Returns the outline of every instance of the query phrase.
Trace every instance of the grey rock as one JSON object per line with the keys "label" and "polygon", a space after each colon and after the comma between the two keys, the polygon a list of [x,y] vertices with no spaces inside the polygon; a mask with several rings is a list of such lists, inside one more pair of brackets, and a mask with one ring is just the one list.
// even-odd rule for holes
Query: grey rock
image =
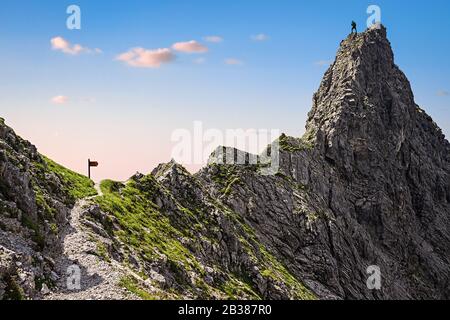
{"label": "grey rock", "polygon": [[51,291],[50,290],[47,285],[48,284],[43,283],[42,286],[41,293],[42,295],[46,295],[50,294]]}
{"label": "grey rock", "polygon": [[[110,190],[125,203],[114,213],[114,206],[106,210],[89,198],[72,210],[63,192],[64,184],[50,172],[37,172],[41,159],[35,148],[18,137],[0,120],[0,296],[5,293],[8,279],[15,279],[21,274],[30,275],[25,282],[38,276],[58,281],[53,269],[58,266],[63,275],[67,266],[79,261],[86,270],[97,270],[102,276],[89,278],[86,292],[62,293],[62,297],[103,299],[124,296],[120,289],[109,295],[106,289],[114,288],[113,280],[127,272],[137,284],[144,283],[146,289],[162,298],[207,299],[215,298],[311,299],[450,299],[450,145],[437,125],[415,102],[409,81],[396,65],[385,27],[381,26],[343,40],[334,62],[327,71],[313,100],[306,127],[306,134],[301,138],[282,136],[266,149],[268,154],[279,151],[280,170],[273,175],[262,175],[263,165],[256,163],[264,157],[225,147],[217,147],[206,167],[193,175],[174,161],[159,165],[149,176],[137,173],[126,183],[113,183]],[[31,183],[46,184],[45,195],[56,212],[55,220],[42,219]],[[367,287],[367,267],[375,265],[381,270],[381,289],[373,290]],[[138,222],[129,227],[122,220],[127,214],[136,215],[129,207],[142,201],[146,206]],[[46,232],[50,221],[64,228],[69,259],[60,250],[64,240]],[[100,260],[88,253],[98,251],[99,242],[107,248],[109,258]],[[43,255],[33,244],[38,233],[43,233]],[[21,216],[36,225],[33,231],[17,222]],[[25,283],[22,288],[27,296],[35,297],[36,293]],[[41,294],[50,294],[47,286],[43,285]],[[37,267],[31,268],[31,255]],[[148,234],[152,243],[145,243]]]}

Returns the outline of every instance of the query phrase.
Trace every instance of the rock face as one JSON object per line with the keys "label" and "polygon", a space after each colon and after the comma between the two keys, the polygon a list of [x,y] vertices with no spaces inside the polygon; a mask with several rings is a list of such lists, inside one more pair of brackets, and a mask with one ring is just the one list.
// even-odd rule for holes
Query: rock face
{"label": "rock face", "polygon": [[336,221],[324,243],[328,241],[338,272],[336,279],[341,298],[372,297],[355,275],[356,269],[363,274],[366,266],[370,264],[379,265],[383,274],[383,289],[373,297],[389,298],[450,298],[450,145],[432,119],[416,104],[407,78],[394,63],[394,57],[386,35],[386,28],[380,27],[343,41],[335,62],[326,73],[319,90],[314,96],[314,103],[307,125],[307,135],[315,141],[314,158],[321,160],[308,169],[312,173],[308,178],[313,191],[322,195],[327,203],[326,209]]}
{"label": "rock face", "polygon": [[[90,181],[57,165],[50,160],[40,155],[33,145],[17,136],[12,129],[5,125],[4,120],[0,118],[0,299],[20,299],[39,296],[41,289],[51,285],[51,273],[54,267],[53,260],[61,254],[59,228],[65,224],[71,207],[75,202],[75,195],[85,196],[90,192],[95,193],[95,189],[89,190]],[[73,193],[76,188],[77,192]]]}
{"label": "rock face", "polygon": [[[394,63],[394,58],[384,26],[355,36],[350,36],[342,42],[336,60],[329,68],[314,99],[303,141],[283,136],[279,141],[282,149],[280,157],[281,168],[278,176],[287,181],[284,185],[277,179],[241,175],[242,186],[224,201],[248,221],[263,242],[269,246],[294,274],[304,281],[320,297],[351,299],[367,298],[374,299],[450,298],[450,145],[432,119],[416,105],[408,80]],[[376,264],[381,270],[382,290],[367,290],[367,267]],[[199,175],[209,183],[212,172],[208,167]]]}
{"label": "rock face", "polygon": [[[259,165],[230,165],[216,164],[221,157],[214,154],[210,165],[193,176],[174,162],[158,167],[150,176],[136,175],[132,182],[178,230],[189,229],[177,238],[202,268],[213,272],[201,286],[193,282],[183,286],[185,279],[203,279],[199,270],[178,278],[160,262],[153,265],[183,297],[223,296],[225,286],[232,281],[249,290],[238,290],[243,297],[278,298],[309,298],[313,296],[326,299],[386,299],[449,298],[450,251],[450,145],[434,122],[416,105],[408,80],[394,63],[394,56],[386,36],[385,27],[346,38],[341,44],[336,60],[326,73],[313,102],[305,136],[301,139],[283,136],[276,142],[280,148],[280,170],[275,176],[261,175]],[[370,290],[367,285],[371,265],[381,271],[381,290]],[[223,154],[237,155],[245,159],[256,158],[240,151],[226,149]],[[102,210],[114,214],[114,207],[101,205]],[[138,269],[148,273],[144,263],[137,264]],[[124,198],[123,186],[114,191]],[[162,261],[178,260],[169,254]],[[209,290],[191,291],[192,287],[203,287]],[[179,266],[185,270],[190,268],[181,262]],[[291,279],[297,281],[297,286],[290,286]],[[114,224],[119,230],[127,226]]]}
{"label": "rock face", "polygon": [[[342,42],[335,61],[328,70],[314,98],[304,137],[298,139],[283,135],[267,149],[272,152],[279,149],[279,171],[273,175],[261,175],[262,165],[220,164],[218,153],[213,154],[209,165],[194,175],[173,161],[159,166],[149,175],[137,174],[125,183],[106,181],[101,183],[101,196],[84,198],[85,207],[78,206],[77,234],[96,245],[96,252],[77,252],[81,260],[88,261],[83,255],[95,255],[125,275],[120,285],[140,298],[163,299],[197,298],[326,299],[450,299],[450,145],[432,119],[416,104],[407,78],[394,63],[394,56],[383,26],[347,38]],[[63,212],[72,206],[63,200],[69,195],[88,196],[84,183],[63,180],[55,173],[55,165],[40,166],[32,163],[47,162],[29,145],[24,149],[0,153],[1,192],[0,203],[28,216],[45,229],[47,221],[40,219],[39,203],[29,181],[36,181],[48,201],[58,199],[55,212]],[[20,230],[29,230],[2,208],[1,221],[13,221],[18,229],[14,231],[0,229],[0,295],[17,287],[17,258],[18,250],[6,245],[4,239],[32,240]],[[378,291],[367,286],[374,266],[380,271],[381,286]],[[11,141],[18,138],[3,126],[0,136],[3,145],[17,145]],[[225,148],[225,153],[248,159],[258,159],[244,152]],[[31,173],[12,160],[19,158],[32,165]],[[43,242],[44,251],[54,242]],[[56,225],[64,224],[63,218]]]}

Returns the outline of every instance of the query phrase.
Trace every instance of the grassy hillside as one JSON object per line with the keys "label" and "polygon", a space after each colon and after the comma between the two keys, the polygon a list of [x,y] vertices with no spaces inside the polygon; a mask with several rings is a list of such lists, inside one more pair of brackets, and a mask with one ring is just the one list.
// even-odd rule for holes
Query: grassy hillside
{"label": "grassy hillside", "polygon": [[[124,260],[130,265],[134,265],[127,257],[138,260],[139,267],[133,266],[136,272],[148,277],[149,271],[145,265],[151,265],[163,272],[166,279],[171,279],[171,284],[166,288],[162,287],[165,293],[164,297],[152,295],[131,279],[124,279],[123,286],[146,299],[153,298],[193,298],[264,299],[266,292],[260,290],[265,286],[284,291],[289,297],[299,299],[315,299],[314,295],[279,262],[257,239],[252,229],[236,215],[212,199],[205,199],[205,204],[196,204],[196,200],[189,196],[185,199],[175,195],[152,175],[148,175],[137,180],[131,180],[125,184],[108,180],[102,182],[101,187],[104,195],[94,200],[108,217],[103,223],[104,228],[111,236],[116,238],[122,247],[122,252],[126,252]],[[192,186],[183,190],[190,194],[197,187],[192,179]],[[220,217],[221,223],[212,214],[215,210]],[[230,254],[237,256],[230,260]]]}

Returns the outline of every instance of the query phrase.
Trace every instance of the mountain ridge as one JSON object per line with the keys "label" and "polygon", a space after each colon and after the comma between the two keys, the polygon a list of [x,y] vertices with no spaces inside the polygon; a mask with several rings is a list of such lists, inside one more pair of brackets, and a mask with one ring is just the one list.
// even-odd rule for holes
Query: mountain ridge
{"label": "mountain ridge", "polygon": [[[381,26],[342,40],[335,60],[326,73],[313,99],[313,106],[308,118],[305,135],[300,139],[282,135],[268,150],[279,150],[279,171],[273,175],[262,175],[258,165],[221,164],[216,151],[208,165],[193,175],[174,161],[158,166],[149,175],[137,174],[124,183],[107,180],[101,184],[102,195],[95,196],[79,209],[74,225],[66,219],[58,224],[70,226],[90,240],[94,249],[72,248],[90,259],[78,259],[74,264],[95,259],[111,267],[122,266],[129,271],[123,279],[107,280],[143,299],[450,299],[450,145],[436,124],[415,102],[409,81],[396,65],[385,27]],[[64,275],[67,259],[64,253],[43,270],[47,290],[29,285],[23,295],[34,298],[68,299]],[[19,273],[10,262],[8,268],[0,268],[0,288],[22,288]],[[379,291],[367,288],[367,268],[376,265],[381,272],[382,286]],[[90,283],[83,281],[90,266],[83,264],[82,287],[73,298],[89,299]],[[232,148],[224,149],[234,155],[253,156]],[[60,181],[55,188],[63,190],[69,181]],[[115,298],[107,293],[98,293],[102,299]],[[2,141],[15,141],[0,134]],[[7,166],[0,156],[0,168]],[[63,207],[69,212],[73,202]],[[12,233],[0,228],[1,235]],[[0,248],[6,245],[0,240]]]}

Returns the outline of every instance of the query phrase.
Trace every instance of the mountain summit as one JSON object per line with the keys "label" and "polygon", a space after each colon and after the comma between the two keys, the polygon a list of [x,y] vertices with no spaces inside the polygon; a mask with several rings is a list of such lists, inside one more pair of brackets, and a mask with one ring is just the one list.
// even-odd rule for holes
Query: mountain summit
{"label": "mountain summit", "polygon": [[370,146],[372,150],[380,151],[382,157],[394,159],[403,151],[410,152],[409,148],[410,144],[421,145],[430,145],[429,139],[433,140],[433,145],[440,146],[440,153],[448,153],[448,144],[441,131],[414,101],[414,97],[409,82],[404,74],[394,63],[394,56],[389,42],[386,37],[386,29],[382,26],[378,29],[374,28],[357,35],[351,35],[342,42],[335,61],[326,73],[318,91],[314,96],[314,103],[308,119],[307,130],[310,135],[315,135],[324,152],[327,159],[331,161],[349,161],[354,163],[355,158],[351,159],[343,153],[347,152],[356,152],[355,156],[364,156]]}
{"label": "mountain summit", "polygon": [[394,55],[386,35],[386,29],[382,26],[378,29],[371,29],[357,36],[351,35],[342,42],[335,61],[326,73],[314,100],[307,124],[307,136],[315,142],[314,152],[330,173],[324,182],[329,190],[329,207],[338,218],[342,219],[346,230],[353,229],[351,243],[364,249],[360,253],[366,262],[372,261],[384,269],[384,286],[392,286],[387,297],[398,298],[423,297],[448,297],[449,291],[450,189],[450,145],[436,124],[415,102],[409,81],[404,74],[394,63]]}
{"label": "mountain summit", "polygon": [[[57,299],[130,299],[218,298],[253,299],[450,299],[450,145],[432,119],[416,104],[408,79],[394,63],[394,57],[384,26],[349,37],[342,42],[335,61],[327,71],[314,98],[304,137],[300,138],[281,136],[268,150],[279,150],[279,171],[273,176],[262,175],[258,165],[219,164],[213,161],[194,176],[174,161],[159,166],[149,175],[137,174],[125,183],[104,180],[97,196],[88,182],[39,155],[32,146],[24,142],[0,122],[0,203],[2,210],[0,217],[0,256],[5,256],[0,265],[0,296],[9,298],[23,295],[34,298]],[[82,273],[80,288],[74,291],[67,290],[65,276],[69,265],[78,265]],[[43,261],[37,275],[28,264],[13,264],[16,259]],[[55,246],[62,249],[50,257],[44,255]],[[13,245],[11,239],[23,239],[26,245]],[[61,218],[44,217],[46,210]],[[30,215],[32,224],[22,219]],[[60,212],[70,212],[68,219]],[[33,237],[38,230],[43,237]],[[35,188],[26,188],[30,181]]]}

